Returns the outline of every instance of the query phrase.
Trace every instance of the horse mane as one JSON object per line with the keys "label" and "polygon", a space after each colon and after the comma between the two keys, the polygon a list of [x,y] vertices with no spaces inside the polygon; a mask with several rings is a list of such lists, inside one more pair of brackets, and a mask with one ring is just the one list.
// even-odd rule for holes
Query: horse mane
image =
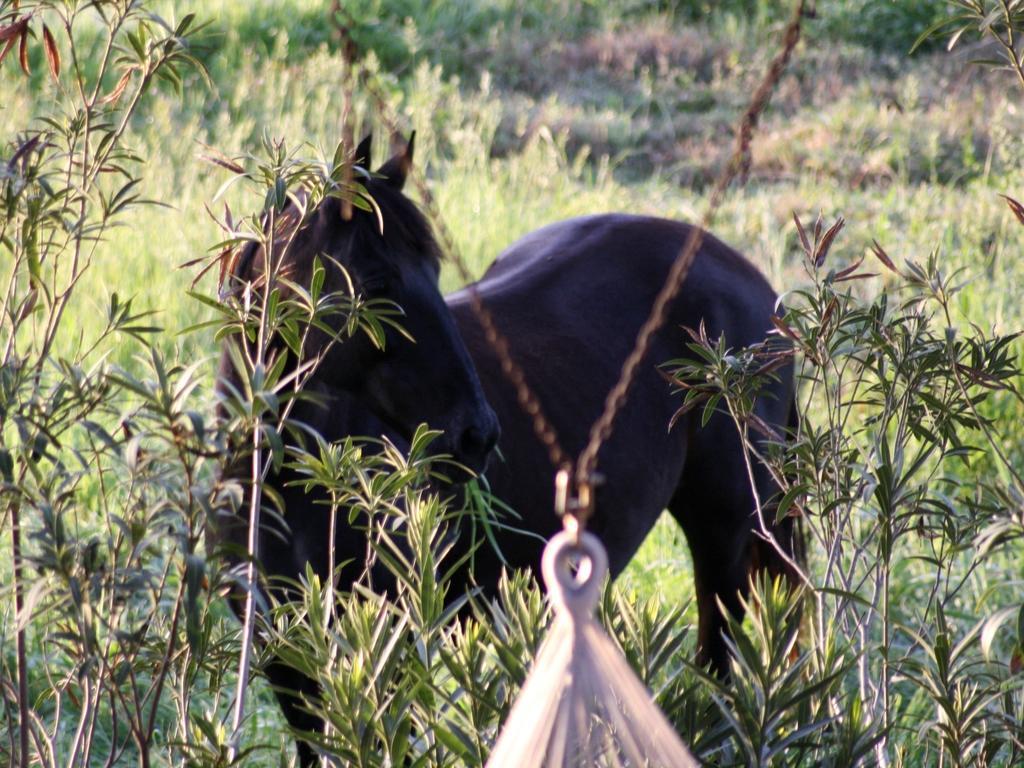
{"label": "horse mane", "polygon": [[[359,243],[379,252],[383,258],[393,260],[401,254],[425,260],[432,268],[439,269],[442,259],[442,251],[424,214],[403,192],[387,179],[377,177],[366,183],[367,192],[380,210],[380,220],[375,213],[355,209],[352,222],[356,228],[356,238]],[[329,198],[328,220],[340,223],[340,200]],[[333,216],[335,209],[339,212],[337,217]],[[382,237],[384,248],[380,248]]]}
{"label": "horse mane", "polygon": [[[325,197],[295,236],[291,245],[284,253],[284,273],[292,279],[308,277],[314,256],[331,252],[330,244],[340,238],[344,227],[352,228],[351,251],[365,260],[373,259],[382,261],[390,269],[397,270],[402,259],[422,259],[436,272],[441,266],[442,251],[425,216],[414,203],[386,178],[373,177],[364,183],[368,194],[378,211],[366,211],[354,206],[352,219],[346,222],[341,216],[341,201],[335,196]],[[256,256],[262,248],[259,242],[251,241],[232,252],[226,271],[235,283],[255,280],[257,267]],[[291,238],[297,222],[297,206],[290,200],[278,220],[276,240],[282,242]]]}

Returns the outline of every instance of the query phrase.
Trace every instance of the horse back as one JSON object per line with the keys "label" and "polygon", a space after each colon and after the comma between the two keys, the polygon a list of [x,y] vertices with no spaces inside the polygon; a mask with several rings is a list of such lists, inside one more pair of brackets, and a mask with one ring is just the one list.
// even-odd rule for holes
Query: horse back
{"label": "horse back", "polygon": [[[576,218],[546,226],[523,237],[498,257],[475,286],[491,310],[512,326],[538,326],[548,333],[562,328],[573,330],[580,322],[593,322],[603,314],[617,321],[606,326],[614,338],[629,336],[629,321],[645,319],[672,265],[693,229],[691,224],[653,217],[618,214],[606,214]],[[732,347],[754,342],[767,332],[777,296],[762,274],[740,253],[705,231],[699,252],[671,309],[670,320],[696,327],[702,319],[711,333],[724,332]],[[465,326],[466,290],[450,295],[449,302]],[[582,340],[593,341],[592,334],[583,333]]]}
{"label": "horse back", "polygon": [[[691,225],[657,218],[615,214],[578,218],[554,224],[527,235],[504,252],[477,283],[478,290],[569,456],[575,459],[587,443],[590,428],[603,411],[605,397],[615,383],[673,263],[691,231]],[[679,487],[693,433],[689,419],[669,430],[673,415],[681,403],[658,366],[687,355],[688,329],[703,325],[712,339],[723,333],[728,347],[739,347],[763,341],[771,329],[776,295],[759,271],[736,251],[705,232],[701,248],[639,372],[611,436],[599,455],[599,470],[605,478],[592,528],[605,540],[613,573],[625,565]],[[515,510],[523,527],[549,536],[559,526],[551,511],[553,473],[546,450],[540,444],[478,322],[463,289],[448,299],[488,397],[498,414],[503,434],[487,475],[493,492]],[[509,545],[512,565],[530,565],[540,554],[536,544],[524,543],[521,548]],[[790,393],[786,383],[768,400],[778,401],[781,414],[765,413],[767,422],[785,424]]]}

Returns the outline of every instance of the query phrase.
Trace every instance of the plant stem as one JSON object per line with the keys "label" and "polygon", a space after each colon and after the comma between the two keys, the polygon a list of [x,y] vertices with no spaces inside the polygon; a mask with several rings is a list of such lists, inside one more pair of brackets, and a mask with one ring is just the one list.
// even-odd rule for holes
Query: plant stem
{"label": "plant stem", "polygon": [[255,562],[258,556],[258,538],[261,497],[261,481],[262,453],[260,443],[260,431],[261,421],[257,420],[254,430],[252,462],[252,486],[250,494],[246,574],[246,593],[244,605],[242,640],[238,671],[237,684],[232,719],[232,733],[228,753],[230,762],[236,757],[245,711],[245,699],[248,686],[253,643],[256,578]]}
{"label": "plant stem", "polygon": [[1010,8],[1007,0],[1001,0],[1007,27],[1007,40],[1004,42],[993,30],[993,34],[996,38],[1004,47],[1012,68],[1016,74],[1021,83],[1024,88],[1024,65],[1021,58],[1018,54],[1016,48],[1015,32],[1013,22],[1013,13]]}
{"label": "plant stem", "polygon": [[20,504],[14,501],[9,508],[12,525],[12,547],[13,575],[15,598],[17,674],[18,682],[19,735],[19,768],[29,768],[29,718],[26,637],[26,626],[23,615],[24,607],[20,515]]}
{"label": "plant stem", "polygon": [[880,755],[880,765],[888,766],[888,758],[889,740],[892,721],[891,715],[890,684],[891,673],[890,664],[891,629],[890,600],[890,587],[891,555],[887,555],[882,566],[882,581],[881,590],[882,608],[881,612],[883,641],[882,646],[882,676],[881,687],[883,726],[883,735],[879,743],[881,748]]}
{"label": "plant stem", "polygon": [[[249,682],[254,630],[254,619],[256,580],[256,564],[259,554],[258,550],[262,488],[264,473],[262,449],[262,417],[257,415],[253,429],[253,439],[247,546],[246,589],[243,618],[242,646],[239,660],[237,684],[232,719],[232,732],[228,750],[229,762],[233,761],[237,753],[245,711],[245,700]],[[263,247],[265,280],[263,301],[260,310],[260,322],[256,345],[256,357],[254,370],[263,370],[268,340],[268,310],[270,297],[274,288],[273,255],[276,232],[276,218],[273,207],[269,213],[269,235]]]}

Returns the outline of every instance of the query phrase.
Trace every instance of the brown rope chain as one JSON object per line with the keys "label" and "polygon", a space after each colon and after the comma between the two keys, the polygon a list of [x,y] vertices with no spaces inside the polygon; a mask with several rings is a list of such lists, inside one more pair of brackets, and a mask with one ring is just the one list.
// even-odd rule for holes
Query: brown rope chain
{"label": "brown rope chain", "polygon": [[[578,498],[586,501],[566,509],[567,515],[573,518],[573,530],[583,530],[592,511],[592,486],[596,474],[599,450],[612,434],[617,415],[625,404],[633,381],[654,337],[667,320],[669,306],[678,294],[729,185],[739,175],[746,176],[750,165],[750,147],[759,118],[769,101],[800,39],[803,17],[808,14],[806,0],[797,0],[792,17],[785,29],[781,50],[776,54],[738,124],[735,148],[728,162],[716,179],[707,207],[698,226],[692,227],[670,270],[646,320],[638,332],[633,349],[624,362],[617,383],[607,395],[602,413],[590,430],[588,442],[575,464],[575,482]],[[509,344],[482,300],[475,281],[424,179],[414,174],[412,179],[445,250],[467,287],[471,307],[481,325],[486,339],[499,360],[503,373],[515,389],[518,404],[532,420],[533,430],[547,450],[552,464],[559,472],[559,493],[564,502],[566,492],[563,487],[573,464],[559,442],[557,432],[545,414],[538,398],[528,384],[524,372],[511,355]],[[400,135],[397,119],[388,99],[368,77],[361,80],[376,104],[381,118],[392,135]],[[347,28],[355,23],[348,11],[336,1],[333,6],[334,17],[345,46],[353,45]],[[339,23],[338,13],[346,16],[348,27]],[[346,56],[346,67],[352,60]]]}
{"label": "brown rope chain", "polygon": [[678,254],[646,320],[638,333],[634,348],[623,364],[619,380],[607,396],[603,413],[591,428],[589,442],[578,459],[576,469],[576,482],[578,486],[596,473],[598,451],[612,433],[616,416],[626,402],[630,388],[640,364],[648,351],[652,340],[666,320],[670,303],[675,299],[703,241],[705,233],[720,206],[728,186],[741,171],[745,177],[750,165],[750,147],[759,116],[767,105],[800,37],[805,0],[798,0],[791,20],[785,30],[782,48],[773,60],[742,118],[737,132],[736,145],[730,160],[717,179],[704,214],[699,225],[691,228],[685,244]]}
{"label": "brown rope chain", "polygon": [[[353,99],[353,77],[356,49],[355,44],[347,30],[339,24],[337,28],[343,61],[342,86],[343,102],[341,124],[342,143],[346,159],[355,146],[351,116],[354,108]],[[341,197],[342,218],[346,221],[351,220],[353,215],[353,203],[347,194]],[[346,190],[351,190],[353,185],[353,162],[345,162],[343,181]],[[340,0],[334,0],[332,7],[335,13],[341,9]]]}

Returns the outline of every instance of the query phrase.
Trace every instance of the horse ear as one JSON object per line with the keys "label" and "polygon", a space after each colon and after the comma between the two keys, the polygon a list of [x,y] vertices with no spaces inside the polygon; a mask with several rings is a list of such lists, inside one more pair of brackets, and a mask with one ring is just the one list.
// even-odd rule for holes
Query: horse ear
{"label": "horse ear", "polygon": [[377,172],[384,177],[386,182],[398,189],[402,189],[412,167],[415,137],[415,131],[413,131],[403,151],[398,153],[385,163]]}
{"label": "horse ear", "polygon": [[355,164],[368,169],[371,157],[372,139],[372,133],[366,136],[359,144],[355,151],[354,160]]}

